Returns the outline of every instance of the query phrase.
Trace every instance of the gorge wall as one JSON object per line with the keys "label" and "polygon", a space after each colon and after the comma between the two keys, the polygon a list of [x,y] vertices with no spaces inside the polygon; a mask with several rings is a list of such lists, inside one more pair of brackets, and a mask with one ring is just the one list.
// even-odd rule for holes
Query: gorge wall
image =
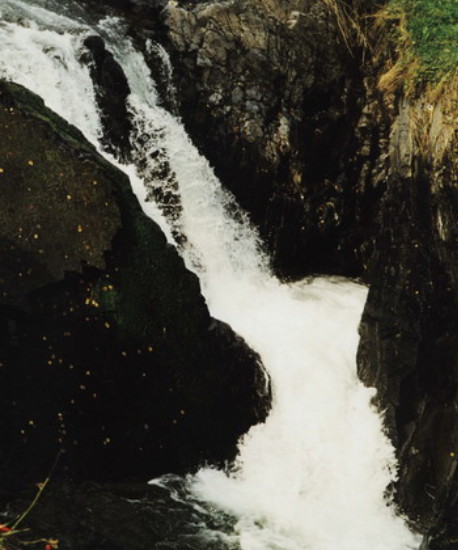
{"label": "gorge wall", "polygon": [[236,2],[229,3],[205,3],[192,9],[167,9],[165,19],[169,47],[173,62],[181,113],[190,133],[213,164],[220,178],[252,216],[271,252],[275,269],[286,277],[298,277],[313,272],[341,273],[349,264],[354,264],[354,275],[359,271],[353,250],[340,246],[342,227],[349,224],[342,206],[350,186],[340,176],[347,161],[357,146],[349,130],[360,110],[361,82],[351,76],[358,68],[339,38],[335,24],[324,2]]}

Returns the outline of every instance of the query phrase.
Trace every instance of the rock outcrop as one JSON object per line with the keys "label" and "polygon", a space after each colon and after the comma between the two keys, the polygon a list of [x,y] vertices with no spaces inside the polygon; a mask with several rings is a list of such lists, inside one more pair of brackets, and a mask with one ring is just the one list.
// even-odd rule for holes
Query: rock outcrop
{"label": "rock outcrop", "polygon": [[456,100],[456,83],[451,82],[438,97],[431,99],[425,92],[416,99],[383,95],[371,108],[372,121],[364,129],[374,135],[380,131],[380,118],[385,116],[385,138],[378,140],[378,163],[372,172],[370,183],[373,190],[380,188],[380,198],[375,205],[373,237],[367,241],[368,258],[367,277],[371,284],[369,295],[361,326],[361,343],[359,355],[359,375],[365,382],[378,388],[378,401],[386,411],[389,428],[398,448],[400,464],[400,480],[398,484],[398,501],[418,528],[429,533],[432,539],[431,548],[451,548],[456,531],[457,458],[458,322],[458,238],[456,222],[458,218],[458,167],[456,161],[458,150]]}
{"label": "rock outcrop", "polygon": [[159,228],[143,213],[126,176],[103,160],[79,132],[46,108],[38,97],[13,83],[0,84],[0,178],[1,192],[0,241],[0,439],[0,483],[3,489],[42,480],[58,459],[56,477],[64,473],[72,479],[145,479],[168,471],[188,471],[205,461],[222,461],[234,456],[236,439],[253,423],[263,418],[267,401],[257,357],[225,325],[212,319],[200,294],[198,279],[187,270],[174,248],[168,245]]}
{"label": "rock outcrop", "polygon": [[199,3],[192,7],[181,4],[165,9],[163,14],[168,40],[166,44],[172,58],[181,114],[189,132],[201,150],[213,162],[217,174],[251,216],[268,246],[275,269],[284,277],[301,276],[311,271],[341,273],[352,260],[357,268],[353,250],[338,247],[344,228],[349,226],[342,206],[350,187],[348,180],[342,177],[343,169],[356,147],[350,128],[358,118],[360,110],[361,82],[351,76],[358,68],[346,45],[340,42],[336,24],[325,2],[313,0],[297,0],[282,2],[236,0],[230,3]]}
{"label": "rock outcrop", "polygon": [[[185,478],[168,475],[153,485],[129,483],[103,484],[88,482],[82,484],[52,483],[43,491],[37,504],[28,515],[24,524],[28,530],[10,538],[12,544],[22,541],[42,540],[42,544],[37,544],[36,548],[43,550],[45,546],[44,540],[58,541],[58,548],[62,550],[149,550],[153,549],[208,550],[224,549],[240,550],[240,546],[234,539],[233,533],[237,519],[221,511],[216,515],[210,505],[196,500],[187,490]],[[15,495],[15,500],[11,501],[7,495],[0,495],[0,507],[9,502],[8,517],[17,517],[29,506],[36,493],[30,490]],[[219,533],[219,537],[208,535],[212,532]],[[207,528],[206,534],[201,533]]]}
{"label": "rock outcrop", "polygon": [[101,37],[93,35],[87,38],[83,43],[87,50],[83,55],[82,60],[88,65],[96,94],[96,98],[101,114],[101,123],[104,134],[102,141],[105,150],[126,161],[129,157],[131,124],[127,109],[127,98],[130,93],[130,88],[126,77],[120,66],[116,61],[112,53],[106,50],[104,41]]}

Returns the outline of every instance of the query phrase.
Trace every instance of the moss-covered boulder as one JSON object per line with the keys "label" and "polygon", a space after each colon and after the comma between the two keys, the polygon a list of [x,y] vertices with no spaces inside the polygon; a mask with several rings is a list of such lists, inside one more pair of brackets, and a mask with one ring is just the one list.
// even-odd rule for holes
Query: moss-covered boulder
{"label": "moss-covered boulder", "polygon": [[41,99],[18,85],[2,82],[0,86],[0,447],[0,486],[11,486],[41,479],[58,459],[58,468],[76,479],[143,479],[168,471],[180,471],[197,466],[202,460],[218,461],[232,457],[237,438],[262,415],[265,403],[257,358],[227,326],[210,318],[196,277],[188,271],[174,248],[168,245],[159,228],[143,212],[131,190],[128,178],[101,158],[83,135],[45,107]]}

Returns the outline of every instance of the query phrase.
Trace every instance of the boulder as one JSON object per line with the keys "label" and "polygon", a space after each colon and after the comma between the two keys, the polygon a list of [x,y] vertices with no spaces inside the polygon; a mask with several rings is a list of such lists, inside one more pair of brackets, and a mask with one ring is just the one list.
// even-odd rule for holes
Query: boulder
{"label": "boulder", "polygon": [[269,399],[258,357],[227,326],[211,318],[200,292],[198,278],[186,269],[175,248],[169,245],[157,225],[143,213],[126,176],[102,159],[81,133],[50,111],[38,97],[14,83],[0,83],[0,183],[2,191],[0,198],[0,439],[0,487],[15,487],[41,480],[54,467],[54,476],[64,475],[74,480],[145,480],[160,473],[189,471],[206,461],[219,463],[234,456],[237,438],[254,423],[263,419]]}

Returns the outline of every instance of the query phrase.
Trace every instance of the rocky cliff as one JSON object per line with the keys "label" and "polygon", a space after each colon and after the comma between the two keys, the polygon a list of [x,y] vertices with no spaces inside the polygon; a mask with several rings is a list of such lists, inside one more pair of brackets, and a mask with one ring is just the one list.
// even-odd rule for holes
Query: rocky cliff
{"label": "rocky cliff", "polygon": [[402,507],[420,529],[430,534],[432,548],[455,548],[457,481],[456,477],[457,417],[456,413],[458,349],[458,240],[456,220],[458,212],[456,77],[439,88],[427,86],[414,96],[398,90],[394,96],[381,89],[369,112],[372,120],[364,130],[377,135],[379,121],[386,120],[384,138],[378,141],[379,152],[371,151],[378,159],[378,166],[373,169],[370,184],[381,191],[374,213],[374,233],[366,245],[370,252],[365,275],[371,286],[361,326],[361,342],[359,356],[359,373],[363,381],[378,388],[380,405],[386,410],[388,426],[399,452],[400,474],[397,497]]}
{"label": "rocky cliff", "polygon": [[357,146],[349,129],[360,112],[361,81],[352,77],[358,66],[340,41],[336,24],[325,2],[303,0],[284,2],[237,1],[229,3],[199,3],[193,8],[168,8],[165,18],[182,115],[189,131],[202,150],[215,166],[217,174],[252,216],[270,250],[275,270],[287,277],[303,275],[312,271],[338,273],[353,260],[353,251],[340,249],[341,231],[346,213],[342,207],[349,185],[341,176],[343,168]]}
{"label": "rocky cliff", "polygon": [[188,471],[206,460],[221,461],[233,457],[237,438],[262,417],[267,403],[258,359],[228,327],[210,317],[200,292],[197,278],[185,268],[175,249],[167,243],[159,228],[143,213],[126,176],[102,159],[80,133],[46,108],[39,98],[17,85],[0,83],[0,182],[2,190],[0,198],[0,387],[1,419],[0,482],[2,490],[43,479],[57,461],[56,477],[65,473],[71,479],[119,480],[138,479],[145,481],[158,473]]}

